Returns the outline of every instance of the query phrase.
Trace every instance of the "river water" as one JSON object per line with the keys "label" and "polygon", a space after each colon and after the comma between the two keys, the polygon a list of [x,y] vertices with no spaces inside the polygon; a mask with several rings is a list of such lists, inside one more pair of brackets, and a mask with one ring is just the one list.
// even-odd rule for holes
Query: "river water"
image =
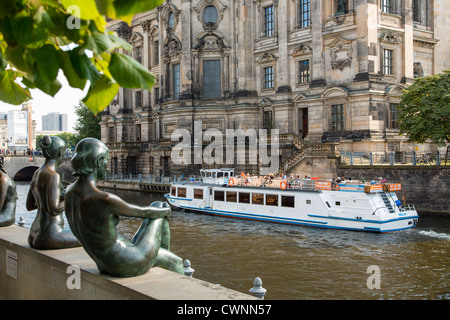
{"label": "river water", "polygon": [[[251,288],[255,277],[260,277],[267,292],[265,300],[342,299],[360,300],[375,299],[415,300],[420,299],[450,299],[450,218],[421,216],[417,228],[386,234],[376,234],[275,224],[202,215],[174,210],[171,219],[171,250],[184,260],[189,259],[195,272],[193,277],[245,293]],[[17,184],[18,204],[16,220],[23,216],[26,222],[25,227],[31,227],[36,211],[27,212],[25,206],[29,184]],[[145,205],[164,198],[160,195],[128,191],[108,191],[116,194],[130,203]],[[130,238],[139,226],[142,220],[128,218],[121,220],[118,227],[121,233]]]}

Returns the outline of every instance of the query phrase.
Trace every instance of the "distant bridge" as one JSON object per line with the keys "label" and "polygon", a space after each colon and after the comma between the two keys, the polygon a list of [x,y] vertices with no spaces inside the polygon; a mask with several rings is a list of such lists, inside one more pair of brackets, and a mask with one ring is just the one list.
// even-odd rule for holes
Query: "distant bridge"
{"label": "distant bridge", "polygon": [[4,158],[4,167],[10,177],[15,181],[30,181],[35,171],[43,165],[45,161],[45,157],[36,157],[32,156],[28,157],[26,156],[22,157],[16,156],[9,156]]}

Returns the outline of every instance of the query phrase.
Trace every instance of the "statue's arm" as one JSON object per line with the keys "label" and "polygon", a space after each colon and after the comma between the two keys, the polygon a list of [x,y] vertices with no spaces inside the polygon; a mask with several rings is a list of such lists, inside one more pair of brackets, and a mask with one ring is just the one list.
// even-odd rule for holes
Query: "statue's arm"
{"label": "statue's arm", "polygon": [[50,178],[49,184],[47,187],[47,207],[48,211],[52,216],[56,216],[60,214],[64,211],[64,201],[60,201],[60,182],[59,175],[55,175]]}
{"label": "statue's arm", "polygon": [[170,207],[165,208],[151,207],[143,207],[128,203],[116,196],[111,194],[108,194],[107,200],[113,212],[110,213],[120,216],[125,216],[141,218],[156,219],[160,218],[169,217],[171,213]]}
{"label": "statue's arm", "polygon": [[4,207],[3,206],[6,200],[7,193],[8,187],[7,183],[5,183],[4,179],[0,177],[0,209]]}
{"label": "statue's arm", "polygon": [[36,202],[32,193],[33,183],[34,182],[32,182],[29,189],[26,201],[26,209],[29,211],[36,209],[37,209],[37,207]]}

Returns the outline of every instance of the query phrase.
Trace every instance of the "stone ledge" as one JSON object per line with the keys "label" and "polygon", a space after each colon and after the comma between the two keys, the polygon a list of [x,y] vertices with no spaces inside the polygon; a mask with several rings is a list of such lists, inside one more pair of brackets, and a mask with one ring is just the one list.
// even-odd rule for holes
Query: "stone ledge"
{"label": "stone ledge", "polygon": [[[255,297],[197,279],[177,274],[161,268],[153,268],[144,275],[127,278],[116,278],[100,274],[94,262],[88,255],[82,247],[76,248],[56,250],[36,250],[30,247],[27,242],[29,229],[15,225],[8,227],[0,228],[0,299],[45,299],[49,300],[58,299],[92,300],[103,299],[127,300],[134,299],[167,300],[255,300]],[[17,253],[17,279],[6,274],[6,249]],[[66,270],[71,264],[80,267],[80,289],[68,289],[67,284],[68,277],[74,275]]]}

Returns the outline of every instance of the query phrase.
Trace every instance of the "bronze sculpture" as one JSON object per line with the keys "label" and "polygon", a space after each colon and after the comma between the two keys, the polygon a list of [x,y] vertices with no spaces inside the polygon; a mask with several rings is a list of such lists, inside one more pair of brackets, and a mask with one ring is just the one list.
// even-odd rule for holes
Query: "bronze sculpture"
{"label": "bronze sculpture", "polygon": [[[70,227],[87,252],[95,262],[100,272],[118,277],[137,276],[145,273],[155,265],[178,273],[183,274],[183,263],[181,258],[169,251],[170,233],[168,219],[171,213],[169,205],[165,202],[155,202],[147,207],[142,207],[131,204],[112,194],[99,190],[96,185],[97,179],[102,179],[106,173],[109,156],[109,151],[105,144],[95,138],[87,138],[80,141],[77,145],[75,154],[71,161],[74,175],[78,177],[76,181],[68,187],[66,195],[65,208]],[[143,222],[131,241],[125,238],[117,231],[116,226],[119,221],[119,216],[125,216],[143,218]]]}
{"label": "bronze sculpture", "polygon": [[10,225],[14,224],[15,220],[16,205],[17,195],[16,188],[14,183],[8,175],[4,168],[4,158],[0,156],[0,227],[10,226]]}
{"label": "bronze sculpture", "polygon": [[59,175],[56,171],[57,167],[61,164],[66,146],[65,142],[59,137],[53,137],[46,136],[38,142],[46,159],[44,164],[33,175],[29,191],[26,202],[26,207],[28,211],[38,209],[35,219],[30,229],[28,240],[29,245],[36,249],[60,249],[80,246],[79,242],[75,237],[70,230],[64,230],[64,220],[62,215],[64,211],[64,189]]}

